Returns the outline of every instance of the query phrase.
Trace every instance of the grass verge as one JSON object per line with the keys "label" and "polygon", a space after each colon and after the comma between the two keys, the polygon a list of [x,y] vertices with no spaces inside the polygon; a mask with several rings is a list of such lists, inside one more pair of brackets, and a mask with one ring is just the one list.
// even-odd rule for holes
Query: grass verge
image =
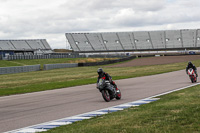
{"label": "grass verge", "polygon": [[25,60],[14,60],[8,61],[4,60],[0,60],[0,67],[5,67],[18,66],[35,65],[40,64],[41,66],[41,70],[44,64],[49,64],[66,63],[78,63],[95,62],[99,62],[109,60],[118,59],[116,58],[57,58],[55,59],[41,59]]}
{"label": "grass verge", "polygon": [[[46,71],[40,71],[24,73],[12,74],[4,75],[0,75],[1,80],[0,85],[0,96],[25,93],[40,91],[55,89],[74,86],[95,83],[96,81],[97,75],[96,71],[99,66],[94,66],[96,67],[82,67],[72,68],[58,69]],[[144,76],[157,74],[169,72],[184,69],[187,63],[174,63],[176,64],[158,65],[150,66],[132,67],[128,67],[110,68],[102,66],[101,67],[113,77],[113,80],[129,78]],[[193,63],[197,66],[199,66],[200,62],[200,60],[193,61]]]}
{"label": "grass verge", "polygon": [[155,102],[154,102],[136,107],[129,108],[122,111],[117,112],[104,115],[94,118],[73,123],[74,124],[59,127],[45,132],[46,133],[105,133],[158,133],[162,132],[167,133],[200,133],[200,105],[199,101],[200,95],[200,85],[183,90],[166,95],[160,97],[161,99]]}

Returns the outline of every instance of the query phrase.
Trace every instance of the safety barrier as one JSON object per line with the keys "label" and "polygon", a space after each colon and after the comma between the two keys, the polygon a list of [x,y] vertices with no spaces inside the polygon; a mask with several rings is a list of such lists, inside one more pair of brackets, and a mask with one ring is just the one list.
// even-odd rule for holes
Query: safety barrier
{"label": "safety barrier", "polygon": [[21,66],[7,67],[0,67],[0,74],[8,74],[19,73],[28,72],[35,71],[39,71],[40,69],[40,65],[32,65],[28,66]]}
{"label": "safety barrier", "polygon": [[106,55],[101,54],[103,55],[90,55],[87,57],[94,58],[126,58],[127,56],[123,54],[124,55],[116,55],[118,54],[114,55],[104,54]]}
{"label": "safety barrier", "polygon": [[[84,58],[88,57],[93,58],[123,58],[128,56],[121,54],[123,55],[111,55],[107,54],[103,55],[82,55],[74,54],[70,55],[66,54],[58,54],[56,55],[8,55],[5,57],[3,57],[3,60],[24,60],[39,59],[45,59],[60,58]],[[0,55],[0,60],[2,59]]]}
{"label": "safety barrier", "polygon": [[44,70],[48,70],[55,69],[64,68],[77,67],[78,67],[78,63],[66,63],[64,64],[44,64]]}
{"label": "safety barrier", "polygon": [[[71,63],[55,64],[44,64],[43,70],[49,70],[53,69],[68,68],[74,67],[91,66],[104,65],[109,64],[125,61],[126,61],[136,58],[141,57],[139,56],[131,56],[129,57],[113,60],[99,62],[83,63]],[[7,67],[0,67],[0,74],[4,74],[19,73],[25,72],[38,71],[40,70],[40,65],[33,65],[31,66],[23,66]],[[151,55],[145,55],[148,56],[153,56]]]}
{"label": "safety barrier", "polygon": [[26,60],[35,59],[44,59],[59,58],[84,58],[87,56],[83,55],[9,55],[6,57],[4,57],[4,60],[25,60],[28,59]]}

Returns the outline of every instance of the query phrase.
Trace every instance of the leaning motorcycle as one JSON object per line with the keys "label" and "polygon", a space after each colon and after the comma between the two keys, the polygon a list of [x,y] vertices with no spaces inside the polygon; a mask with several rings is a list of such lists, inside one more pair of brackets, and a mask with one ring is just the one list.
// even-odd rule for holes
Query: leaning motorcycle
{"label": "leaning motorcycle", "polygon": [[108,102],[113,99],[116,98],[117,100],[121,99],[121,91],[118,89],[117,91],[111,83],[110,85],[110,82],[106,80],[105,81],[105,77],[102,78],[100,78],[98,84],[97,82],[97,87],[102,94],[103,99],[107,102]]}
{"label": "leaning motorcycle", "polygon": [[197,82],[197,75],[196,75],[194,70],[191,68],[189,69],[188,70],[188,74],[190,79],[192,83]]}

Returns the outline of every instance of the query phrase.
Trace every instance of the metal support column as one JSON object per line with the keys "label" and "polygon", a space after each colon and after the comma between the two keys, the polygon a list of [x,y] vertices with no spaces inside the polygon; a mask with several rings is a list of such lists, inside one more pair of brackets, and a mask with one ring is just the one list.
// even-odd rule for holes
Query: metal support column
{"label": "metal support column", "polygon": [[152,46],[152,49],[154,49],[154,48],[150,34],[150,32],[148,32],[149,40]]}

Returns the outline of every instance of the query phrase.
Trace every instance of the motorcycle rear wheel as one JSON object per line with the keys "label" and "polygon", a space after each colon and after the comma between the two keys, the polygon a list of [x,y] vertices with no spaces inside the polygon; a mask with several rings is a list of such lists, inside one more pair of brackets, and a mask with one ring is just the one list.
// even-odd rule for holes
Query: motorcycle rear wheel
{"label": "motorcycle rear wheel", "polygon": [[102,90],[102,93],[101,91],[103,99],[107,102],[109,102],[111,100],[110,95],[108,91],[109,90]]}

